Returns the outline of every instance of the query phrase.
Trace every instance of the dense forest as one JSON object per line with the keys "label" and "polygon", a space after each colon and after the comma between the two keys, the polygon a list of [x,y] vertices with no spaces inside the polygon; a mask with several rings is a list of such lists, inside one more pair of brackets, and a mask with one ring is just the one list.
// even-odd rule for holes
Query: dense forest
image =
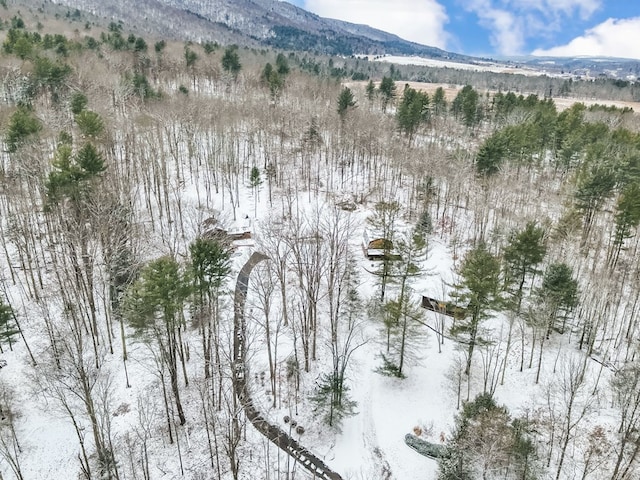
{"label": "dense forest", "polygon": [[[630,479],[638,477],[640,403],[638,227],[640,223],[640,119],[631,107],[608,106],[606,99],[637,100],[637,84],[575,81],[440,69],[423,69],[293,52],[259,50],[212,43],[182,43],[128,33],[122,24],[65,23],[73,19],[4,10],[0,63],[2,147],[0,158],[0,352],[6,360],[0,375],[0,466],[3,478],[161,479],[165,478],[312,478],[302,467],[253,429],[249,404],[273,423],[285,416],[283,428],[303,444],[329,451],[358,412],[359,351],[375,351],[375,375],[403,382],[448,384],[451,418],[438,419],[451,430],[429,438],[420,426],[413,435],[439,446],[429,479]],[[240,372],[234,277],[254,249],[267,257],[251,274]],[[446,358],[447,374],[437,379],[420,378],[415,369],[426,336],[436,343],[430,358]],[[398,478],[391,456],[377,450],[368,470],[341,478]],[[561,92],[603,100],[588,107],[579,101],[561,110],[553,100]],[[444,269],[441,291],[425,291],[419,276]],[[375,239],[379,260],[363,259],[362,232]],[[432,313],[420,307],[423,293],[448,303]],[[439,84],[432,92],[402,83],[417,79]],[[526,407],[511,396],[515,389],[530,397]],[[435,251],[448,261],[436,266]]]}

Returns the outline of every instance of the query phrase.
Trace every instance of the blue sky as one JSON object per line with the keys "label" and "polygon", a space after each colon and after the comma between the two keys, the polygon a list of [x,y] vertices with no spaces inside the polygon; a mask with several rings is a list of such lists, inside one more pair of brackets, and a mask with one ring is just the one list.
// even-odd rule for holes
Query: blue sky
{"label": "blue sky", "polygon": [[626,57],[640,59],[640,0],[286,0],[319,15],[365,24],[399,35],[406,39],[460,53],[483,56],[497,56],[529,54],[563,56],[585,55]]}

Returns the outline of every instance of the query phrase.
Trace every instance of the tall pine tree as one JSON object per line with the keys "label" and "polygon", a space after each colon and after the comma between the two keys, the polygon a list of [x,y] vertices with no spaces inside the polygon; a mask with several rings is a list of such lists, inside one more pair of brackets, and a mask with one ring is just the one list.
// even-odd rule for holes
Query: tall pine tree
{"label": "tall pine tree", "polygon": [[490,311],[498,307],[501,303],[500,292],[500,261],[487,250],[485,244],[481,244],[467,253],[458,272],[461,278],[459,283],[455,285],[455,291],[454,296],[459,304],[466,305],[466,315],[455,323],[451,330],[452,335],[459,337],[462,341],[468,345],[467,360],[465,371],[466,376],[470,372],[475,346],[482,340],[480,329],[482,321],[488,318]]}

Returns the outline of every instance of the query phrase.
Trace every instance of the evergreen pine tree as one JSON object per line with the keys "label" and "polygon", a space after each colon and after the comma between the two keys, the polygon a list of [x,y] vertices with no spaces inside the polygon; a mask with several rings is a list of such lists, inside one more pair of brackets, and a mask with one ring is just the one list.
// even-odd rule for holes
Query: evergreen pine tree
{"label": "evergreen pine tree", "polygon": [[343,125],[347,114],[350,110],[356,106],[356,104],[352,90],[348,87],[344,87],[341,91],[338,98],[338,104],[337,111],[340,117],[341,125]]}
{"label": "evergreen pine tree", "polygon": [[231,74],[235,81],[242,67],[237,50],[237,46],[234,45],[227,48],[224,53],[221,63],[224,71]]}
{"label": "evergreen pine tree", "polygon": [[414,135],[419,126],[429,118],[429,98],[427,94],[418,91],[406,85],[404,90],[402,99],[397,109],[396,116],[399,128],[408,138],[410,145]]}
{"label": "evergreen pine tree", "polygon": [[514,294],[515,295],[517,310],[519,310],[521,305],[524,286],[527,275],[535,274],[540,271],[536,268],[542,261],[546,253],[545,236],[545,232],[533,222],[528,222],[524,230],[512,234],[504,252],[504,259],[506,266],[506,279],[507,283],[513,283],[517,284],[517,288]]}
{"label": "evergreen pine tree", "polygon": [[480,330],[481,322],[487,318],[490,310],[498,307],[500,303],[500,261],[487,250],[485,244],[481,244],[467,253],[458,272],[461,278],[459,283],[455,285],[455,297],[460,305],[466,305],[465,317],[457,321],[451,329],[452,335],[459,336],[468,345],[467,362],[464,374],[469,374],[472,362],[472,358],[476,344],[483,341]]}
{"label": "evergreen pine tree", "polygon": [[379,86],[379,90],[381,95],[382,101],[382,111],[386,113],[387,106],[392,102],[395,97],[396,93],[396,87],[395,83],[391,77],[383,77],[383,78]]}

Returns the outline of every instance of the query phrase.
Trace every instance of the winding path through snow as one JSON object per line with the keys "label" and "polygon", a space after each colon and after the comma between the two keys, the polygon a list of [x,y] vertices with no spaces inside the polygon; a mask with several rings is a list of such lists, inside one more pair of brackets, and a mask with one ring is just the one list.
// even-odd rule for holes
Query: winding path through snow
{"label": "winding path through snow", "polygon": [[246,295],[251,272],[256,265],[269,257],[259,252],[254,252],[238,274],[234,297],[234,344],[233,383],[235,394],[243,407],[246,415],[256,429],[272,442],[313,474],[313,479],[324,480],[343,480],[339,474],[333,471],[321,460],[301,445],[293,438],[277,426],[270,424],[259,412],[249,394],[246,382],[245,371],[246,348],[245,344],[246,334],[246,324],[244,315]]}

